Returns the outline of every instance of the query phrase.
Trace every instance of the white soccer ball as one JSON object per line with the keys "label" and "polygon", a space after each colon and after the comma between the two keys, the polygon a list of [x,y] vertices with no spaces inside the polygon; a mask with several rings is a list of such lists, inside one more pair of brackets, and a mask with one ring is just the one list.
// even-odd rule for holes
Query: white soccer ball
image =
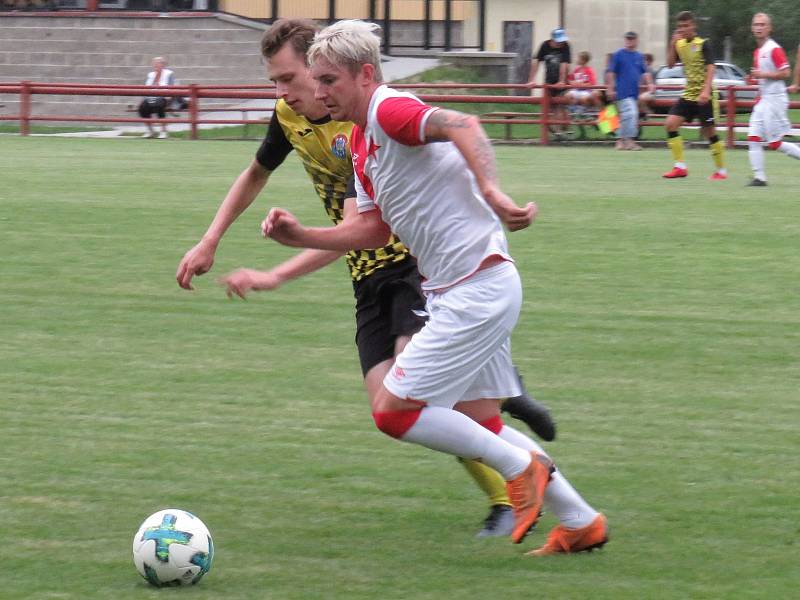
{"label": "white soccer ball", "polygon": [[166,509],[152,514],[142,523],[133,540],[133,559],[137,570],[149,583],[157,587],[195,584],[210,570],[214,553],[214,548],[212,538],[205,524],[196,516],[186,511],[178,509]]}

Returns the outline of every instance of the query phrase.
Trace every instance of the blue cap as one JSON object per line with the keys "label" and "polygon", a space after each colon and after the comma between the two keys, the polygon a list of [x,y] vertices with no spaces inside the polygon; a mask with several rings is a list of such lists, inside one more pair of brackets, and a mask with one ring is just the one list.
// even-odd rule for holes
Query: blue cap
{"label": "blue cap", "polygon": [[569,40],[566,34],[564,29],[560,28],[556,28],[551,32],[551,36],[554,42],[565,42]]}

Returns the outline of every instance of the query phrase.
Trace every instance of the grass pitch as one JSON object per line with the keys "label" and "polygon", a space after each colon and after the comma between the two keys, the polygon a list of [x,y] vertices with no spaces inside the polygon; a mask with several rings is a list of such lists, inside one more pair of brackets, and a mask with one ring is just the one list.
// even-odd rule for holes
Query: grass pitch
{"label": "grass pitch", "polygon": [[[671,165],[667,150],[632,153],[573,148],[498,148],[503,186],[520,202],[535,199],[542,210],[534,228],[509,236],[525,285],[526,304],[514,338],[516,359],[531,390],[551,407],[559,423],[559,438],[547,447],[571,482],[610,519],[612,541],[601,553],[533,559],[520,555],[543,541],[554,520],[549,514],[522,547],[473,537],[487,508],[484,499],[451,457],[387,439],[371,423],[354,347],[351,290],[343,264],[244,302],[227,300],[212,278],[239,266],[267,267],[292,253],[258,236],[258,222],[269,205],[288,206],[309,222],[325,223],[323,212],[295,156],[276,172],[257,205],[242,217],[222,243],[215,268],[189,294],[175,285],[174,272],[181,255],[201,236],[229,185],[254,154],[256,143],[0,138],[0,238],[3,242],[0,284],[0,517],[3,599],[98,598],[296,599],[587,598],[788,598],[798,589],[798,392],[800,388],[799,163],[771,153],[767,158],[770,188],[744,188],[749,174],[745,152],[729,153],[731,180],[710,183],[711,160],[706,151],[688,151],[690,179],[668,182],[658,176]],[[192,590],[153,590],[136,574],[131,561],[131,538],[145,516],[167,506],[198,513],[216,538],[217,554],[210,574]]]}

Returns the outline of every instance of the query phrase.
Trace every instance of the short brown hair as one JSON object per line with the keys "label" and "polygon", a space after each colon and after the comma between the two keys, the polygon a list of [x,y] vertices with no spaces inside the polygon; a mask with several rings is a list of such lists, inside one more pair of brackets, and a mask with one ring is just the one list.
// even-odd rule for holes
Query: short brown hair
{"label": "short brown hair", "polygon": [[681,22],[691,21],[693,22],[695,21],[693,13],[689,11],[683,11],[678,13],[676,17],[676,21]]}
{"label": "short brown hair", "polygon": [[265,31],[261,41],[261,53],[264,58],[269,59],[282,49],[289,42],[297,54],[305,58],[308,50],[313,42],[318,29],[313,21],[306,19],[279,19]]}
{"label": "short brown hair", "polygon": [[587,64],[591,61],[591,54],[587,51],[583,51],[579,52],[578,57],[580,59],[584,59]]}

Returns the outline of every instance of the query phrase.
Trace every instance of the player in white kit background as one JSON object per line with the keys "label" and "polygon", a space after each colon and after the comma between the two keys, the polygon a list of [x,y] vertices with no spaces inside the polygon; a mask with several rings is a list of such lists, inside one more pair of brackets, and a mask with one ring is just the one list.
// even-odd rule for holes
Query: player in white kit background
{"label": "player in white kit background", "polygon": [[561,521],[535,555],[584,551],[607,543],[607,519],[587,504],[555,467],[538,444],[501,421],[498,399],[518,394],[519,388],[511,361],[510,338],[522,305],[521,281],[508,250],[503,225],[513,232],[531,225],[538,209],[532,202],[521,208],[499,187],[492,147],[475,116],[428,106],[412,95],[382,86],[377,25],[360,21],[341,21],[321,31],[308,54],[318,97],[336,120],[355,122],[351,143],[357,195],[357,211],[350,205],[341,224],[326,228],[304,227],[290,212],[273,207],[262,224],[263,234],[287,245],[335,250],[383,245],[392,230],[416,256],[427,298],[428,322],[397,357],[373,403],[373,415],[378,428],[392,437],[461,457],[481,460],[502,474],[508,483],[516,520],[511,540],[519,544],[537,520],[544,502]]}
{"label": "player in white kit background", "polygon": [[784,79],[790,78],[790,66],[784,51],[770,36],[772,30],[771,19],[766,13],[757,13],[752,17],[751,30],[758,46],[755,50],[751,78],[757,81],[759,88],[759,98],[751,114],[748,131],[748,153],[754,179],[747,185],[754,187],[763,187],[767,185],[765,167],[764,146],[776,150],[796,159],[800,159],[800,148],[795,144],[783,141],[783,137],[791,132],[791,124],[787,113],[789,100]]}

